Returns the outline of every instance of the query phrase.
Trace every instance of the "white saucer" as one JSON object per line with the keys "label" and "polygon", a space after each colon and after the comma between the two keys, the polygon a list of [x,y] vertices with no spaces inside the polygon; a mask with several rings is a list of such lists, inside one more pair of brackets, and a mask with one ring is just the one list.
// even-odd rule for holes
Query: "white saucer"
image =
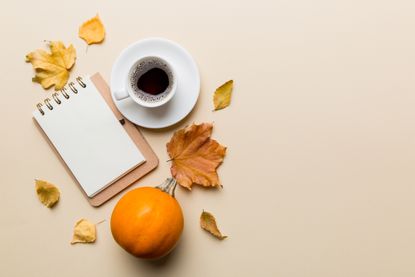
{"label": "white saucer", "polygon": [[[197,66],[190,54],[182,47],[176,43],[166,39],[160,38],[148,38],[134,43],[121,52],[114,64],[112,68],[110,84],[112,98],[119,111],[129,120],[137,125],[148,128],[162,128],[167,127],[176,123],[185,117],[193,108],[197,101],[200,90],[200,78]],[[177,76],[178,82],[176,93],[170,101],[161,107],[155,108],[145,108],[137,104],[130,98],[118,101],[114,97],[114,91],[119,90],[124,88],[128,71],[135,61],[145,56],[158,56],[166,60],[173,68]]]}

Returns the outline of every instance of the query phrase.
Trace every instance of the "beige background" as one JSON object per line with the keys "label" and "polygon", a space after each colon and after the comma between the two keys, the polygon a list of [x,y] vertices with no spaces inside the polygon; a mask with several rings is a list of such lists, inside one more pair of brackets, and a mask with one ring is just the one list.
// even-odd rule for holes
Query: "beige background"
{"label": "beige background", "polygon": [[[2,276],[326,276],[415,276],[415,230],[414,172],[415,152],[415,35],[414,1],[325,0],[231,1],[73,1],[3,1],[0,13],[1,50],[0,55],[1,101],[1,119],[0,268]],[[142,130],[162,162],[157,170],[132,187],[157,185],[170,175],[165,145],[176,129],[193,122],[215,122],[214,137],[230,149],[219,171],[224,186],[222,190],[194,189],[191,193],[178,188],[177,195],[185,214],[185,230],[180,244],[168,259],[155,263],[145,262],[131,257],[115,244],[110,233],[108,221],[113,207],[120,195],[99,209],[90,206],[32,122],[31,113],[36,103],[50,94],[31,82],[32,67],[24,62],[25,53],[45,45],[43,40],[62,40],[75,45],[79,55],[72,76],[100,71],[108,81],[112,64],[122,49],[135,41],[150,36],[161,36],[177,41],[191,52],[199,66],[202,80],[201,96],[193,113],[175,127],[164,130]],[[99,12],[107,30],[107,40],[101,45],[90,47],[87,54],[85,44],[77,36],[78,25]],[[54,210],[49,210],[40,205],[34,193],[33,178],[42,178],[59,184],[63,199]],[[70,245],[73,223],[83,216],[95,222],[106,219],[98,228],[98,241],[93,245]],[[229,109],[212,114],[211,94],[217,86],[231,78],[235,80],[234,99]],[[230,237],[221,243],[199,229],[198,218],[203,208],[216,214],[222,231]]]}

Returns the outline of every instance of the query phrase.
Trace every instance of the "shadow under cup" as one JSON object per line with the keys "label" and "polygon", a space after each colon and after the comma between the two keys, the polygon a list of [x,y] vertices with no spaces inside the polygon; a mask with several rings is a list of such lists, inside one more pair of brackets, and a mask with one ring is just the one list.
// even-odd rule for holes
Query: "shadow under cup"
{"label": "shadow under cup", "polygon": [[146,57],[139,60],[132,66],[129,72],[127,85],[130,91],[130,97],[132,97],[135,102],[145,107],[158,107],[168,102],[173,96],[176,90],[177,82],[172,68],[169,63],[160,57],[150,56],[151,57]]}

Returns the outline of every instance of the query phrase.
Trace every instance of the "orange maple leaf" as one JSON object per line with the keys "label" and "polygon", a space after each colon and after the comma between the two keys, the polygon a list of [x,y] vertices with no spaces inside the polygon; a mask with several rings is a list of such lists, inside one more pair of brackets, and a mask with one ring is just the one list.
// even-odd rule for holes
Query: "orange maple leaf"
{"label": "orange maple leaf", "polygon": [[171,169],[172,175],[180,185],[190,190],[193,184],[197,184],[206,187],[214,187],[221,186],[216,169],[222,162],[226,153],[226,147],[222,146],[216,141],[210,138],[213,126],[211,123],[203,123],[199,125],[193,124],[175,132],[171,140],[167,144],[167,150],[172,162]]}

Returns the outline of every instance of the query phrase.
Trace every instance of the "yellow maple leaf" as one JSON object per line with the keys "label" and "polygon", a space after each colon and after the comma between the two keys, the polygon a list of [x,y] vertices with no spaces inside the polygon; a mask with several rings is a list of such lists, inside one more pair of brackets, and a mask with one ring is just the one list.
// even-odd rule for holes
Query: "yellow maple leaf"
{"label": "yellow maple leaf", "polygon": [[222,240],[228,237],[226,236],[221,234],[220,230],[218,229],[215,217],[210,213],[205,211],[203,211],[200,217],[200,224],[201,228],[207,231],[213,235],[217,238],[221,240]]}
{"label": "yellow maple leaf", "polygon": [[35,189],[38,197],[42,204],[44,204],[46,207],[51,208],[59,201],[60,195],[59,189],[54,185],[46,181],[40,180],[35,180]]}
{"label": "yellow maple leaf", "polygon": [[167,146],[167,150],[172,162],[171,169],[172,175],[180,185],[189,189],[189,191],[194,183],[207,187],[215,187],[220,186],[219,178],[216,169],[222,162],[226,153],[226,147],[222,146],[216,141],[210,138],[213,126],[211,123],[203,123],[199,125],[193,124],[183,129],[176,131]]}
{"label": "yellow maple leaf", "polygon": [[98,15],[95,16],[82,24],[79,29],[79,37],[86,41],[88,45],[96,43],[99,43],[103,41],[105,37],[105,29]]}
{"label": "yellow maple leaf", "polygon": [[96,238],[96,225],[92,223],[85,219],[80,219],[80,220],[76,222],[74,229],[73,238],[71,242],[71,244],[80,243],[91,243],[95,242]]}
{"label": "yellow maple leaf", "polygon": [[63,88],[67,82],[69,77],[69,69],[71,69],[75,62],[76,56],[76,51],[72,44],[67,49],[61,41],[51,41],[49,45],[51,53],[49,53],[41,49],[32,52],[26,55],[26,62],[30,62],[37,73],[32,79],[32,81],[40,83],[44,89],[49,88],[54,85],[56,90],[59,90]]}
{"label": "yellow maple leaf", "polygon": [[213,97],[215,111],[218,110],[223,109],[229,106],[230,105],[233,87],[233,80],[230,80],[225,83],[216,89],[216,90],[214,94],[214,99]]}

